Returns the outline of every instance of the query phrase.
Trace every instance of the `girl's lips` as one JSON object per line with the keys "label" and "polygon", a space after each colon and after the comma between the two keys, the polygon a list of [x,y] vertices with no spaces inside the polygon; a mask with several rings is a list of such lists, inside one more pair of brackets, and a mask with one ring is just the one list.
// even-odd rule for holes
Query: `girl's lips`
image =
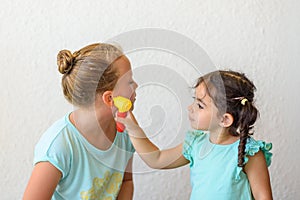
{"label": "girl's lips", "polygon": [[132,102],[133,104],[135,102],[136,98],[136,94],[135,94],[131,96],[130,99]]}
{"label": "girl's lips", "polygon": [[190,116],[189,115],[189,120],[192,121],[194,121],[194,119]]}
{"label": "girl's lips", "polygon": [[130,100],[133,104],[134,103],[136,99],[134,98],[130,98]]}

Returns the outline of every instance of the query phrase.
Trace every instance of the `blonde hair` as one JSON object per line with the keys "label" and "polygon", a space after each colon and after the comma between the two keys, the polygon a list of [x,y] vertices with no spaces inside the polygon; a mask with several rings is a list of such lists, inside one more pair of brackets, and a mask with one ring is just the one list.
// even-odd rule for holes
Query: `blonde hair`
{"label": "blonde hair", "polygon": [[112,90],[116,84],[118,79],[118,75],[117,71],[113,66],[114,61],[115,61],[123,55],[122,50],[110,44],[101,43],[97,43],[86,46],[78,51],[76,51],[72,54],[69,50],[62,50],[58,53],[57,58],[57,63],[59,72],[63,74],[62,81],[62,86],[64,95],[67,100],[72,104],[76,106],[83,107],[91,105],[95,100],[95,94],[102,93],[108,90]]}

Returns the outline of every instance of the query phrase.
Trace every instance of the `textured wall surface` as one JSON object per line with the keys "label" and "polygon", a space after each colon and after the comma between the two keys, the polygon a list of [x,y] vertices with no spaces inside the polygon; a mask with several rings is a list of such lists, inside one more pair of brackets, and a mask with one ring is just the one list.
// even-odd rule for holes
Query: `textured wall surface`
{"label": "textured wall surface", "polygon": [[[34,146],[45,129],[72,108],[64,99],[61,91],[60,82],[61,77],[56,68],[56,56],[58,51],[65,48],[74,51],[90,43],[104,41],[128,31],[149,27],[170,30],[181,34],[190,39],[203,48],[217,68],[229,68],[245,72],[254,82],[258,88],[256,102],[261,114],[256,127],[256,138],[273,142],[274,157],[270,170],[274,199],[282,199],[289,200],[300,199],[299,185],[300,173],[298,169],[299,163],[299,138],[298,133],[300,126],[298,115],[299,111],[300,39],[299,11],[300,1],[292,0],[283,1],[279,0],[252,1],[242,0],[182,0],[156,1],[136,0],[130,1],[102,0],[82,1],[76,0],[28,1],[5,0],[1,3],[0,22],[1,53],[0,66],[1,115],[0,122],[0,179],[0,198],[5,200],[20,199],[24,190],[31,172]],[[169,89],[157,84],[142,84],[137,93],[138,95],[135,112],[141,124],[159,147],[166,148],[179,143],[184,138],[184,132],[177,132],[188,127],[185,104],[181,105]],[[135,200],[168,199],[188,199],[190,193],[189,170],[188,166],[172,170],[159,171],[148,169],[136,155],[134,164]],[[162,66],[159,81],[173,79],[172,73],[180,75],[187,84],[192,84],[197,75],[192,71],[192,67],[177,56],[157,50],[146,50],[129,54],[138,84],[150,77],[140,72],[141,66],[148,65]]]}

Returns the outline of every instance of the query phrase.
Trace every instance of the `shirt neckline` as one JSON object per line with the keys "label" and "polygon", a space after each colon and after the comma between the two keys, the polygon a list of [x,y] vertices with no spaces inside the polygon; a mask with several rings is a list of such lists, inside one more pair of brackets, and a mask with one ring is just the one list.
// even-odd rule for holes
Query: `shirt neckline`
{"label": "shirt neckline", "polygon": [[240,139],[239,139],[236,141],[232,143],[228,144],[216,144],[211,142],[209,138],[209,132],[206,137],[207,142],[211,145],[216,146],[214,147],[224,148],[234,146],[238,143],[239,143]]}
{"label": "shirt neckline", "polygon": [[102,150],[96,147],[89,142],[79,131],[72,123],[70,120],[70,114],[74,111],[70,111],[66,116],[65,119],[68,125],[72,128],[75,133],[80,139],[86,147],[89,152],[90,150],[96,153],[106,153],[112,150],[114,146],[115,146],[117,142],[116,142],[120,133],[117,131],[113,142],[109,148],[105,150]]}

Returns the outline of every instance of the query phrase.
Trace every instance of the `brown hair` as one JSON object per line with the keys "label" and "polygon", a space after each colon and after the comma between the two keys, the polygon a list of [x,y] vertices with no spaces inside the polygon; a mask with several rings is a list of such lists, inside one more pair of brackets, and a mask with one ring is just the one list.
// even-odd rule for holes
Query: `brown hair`
{"label": "brown hair", "polygon": [[[233,124],[229,128],[229,132],[234,136],[240,136],[240,140],[238,150],[238,166],[242,167],[244,164],[245,146],[247,142],[248,137],[253,134],[253,126],[257,118],[258,112],[257,108],[253,105],[254,93],[256,89],[254,85],[245,75],[245,74],[233,71],[223,71],[219,70],[207,74],[199,78],[194,88],[198,86],[202,83],[206,84],[208,94],[212,99],[214,103],[218,109],[219,113],[228,113],[232,115],[234,119]],[[247,99],[243,105],[241,101],[243,99]]]}
{"label": "brown hair", "polygon": [[62,86],[64,95],[67,100],[72,104],[76,106],[85,107],[91,105],[95,100],[95,95],[98,93],[102,93],[108,90],[112,90],[117,82],[118,78],[117,70],[113,66],[114,61],[115,61],[123,55],[122,50],[112,45],[103,43],[95,43],[97,44],[92,44],[72,53],[68,50],[62,50],[58,53],[57,58],[57,63],[59,72],[63,74],[62,81]]}

